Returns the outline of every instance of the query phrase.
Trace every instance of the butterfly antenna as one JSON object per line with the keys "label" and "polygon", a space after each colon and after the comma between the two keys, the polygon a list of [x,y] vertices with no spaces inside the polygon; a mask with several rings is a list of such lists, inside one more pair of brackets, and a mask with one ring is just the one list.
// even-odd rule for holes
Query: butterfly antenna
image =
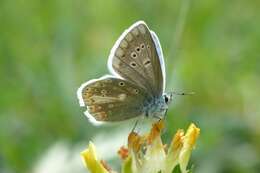
{"label": "butterfly antenna", "polygon": [[194,92],[186,92],[188,93],[182,92],[177,92],[173,91],[172,94],[177,95],[194,95],[196,93]]}

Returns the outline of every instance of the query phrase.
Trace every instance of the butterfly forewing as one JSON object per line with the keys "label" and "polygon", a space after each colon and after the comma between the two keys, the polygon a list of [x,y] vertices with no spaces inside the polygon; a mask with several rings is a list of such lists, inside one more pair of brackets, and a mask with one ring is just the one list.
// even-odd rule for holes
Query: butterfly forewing
{"label": "butterfly forewing", "polygon": [[146,91],[142,88],[128,81],[113,77],[104,77],[100,79],[90,82],[85,85],[83,84],[79,91],[79,98],[83,106],[87,106],[87,112],[92,116],[98,121],[119,121],[131,118],[142,115],[144,112],[143,107],[149,97]]}
{"label": "butterfly forewing", "polygon": [[150,31],[147,26],[144,22],[138,22],[132,26],[124,32],[115,45],[112,50],[109,59],[109,65],[112,70],[112,72],[117,74],[125,79],[134,83],[146,90],[149,95],[157,97],[161,96],[164,89],[164,75],[162,71],[164,67],[162,67],[163,63],[160,62],[159,56],[156,47],[156,45]]}

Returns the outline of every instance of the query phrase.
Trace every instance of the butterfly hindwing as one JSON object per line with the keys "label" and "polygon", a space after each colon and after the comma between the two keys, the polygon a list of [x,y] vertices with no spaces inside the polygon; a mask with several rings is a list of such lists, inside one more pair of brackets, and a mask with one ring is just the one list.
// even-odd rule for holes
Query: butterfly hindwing
{"label": "butterfly hindwing", "polygon": [[128,81],[113,77],[103,77],[103,78],[96,80],[91,81],[81,86],[78,91],[78,96],[80,100],[82,106],[87,106],[87,113],[94,117],[96,121],[119,121],[131,118],[142,115],[144,110],[143,109],[144,105],[147,101],[148,95],[146,91],[142,88]]}

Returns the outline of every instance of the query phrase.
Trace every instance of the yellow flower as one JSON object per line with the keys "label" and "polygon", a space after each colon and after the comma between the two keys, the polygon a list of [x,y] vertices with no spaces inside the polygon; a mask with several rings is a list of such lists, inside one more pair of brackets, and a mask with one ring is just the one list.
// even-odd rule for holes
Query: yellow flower
{"label": "yellow flower", "polygon": [[180,152],[179,157],[179,162],[182,173],[186,173],[187,172],[186,168],[188,164],[193,147],[194,148],[196,140],[197,139],[200,132],[200,129],[198,128],[193,124],[191,124],[188,129],[184,137],[183,142],[183,146]]}
{"label": "yellow flower", "polygon": [[103,161],[99,161],[96,154],[96,150],[94,144],[91,142],[90,141],[88,148],[81,153],[81,154],[83,161],[91,173],[109,173],[109,169],[107,169]]}
{"label": "yellow flower", "polygon": [[183,146],[184,131],[182,130],[178,130],[174,137],[173,137],[172,141],[168,150],[168,152],[165,163],[165,167],[164,172],[167,173],[171,173],[172,171],[178,163],[179,155],[180,152]]}
{"label": "yellow flower", "polygon": [[[190,125],[186,133],[186,135],[182,129],[178,130],[174,136],[170,145],[167,149],[163,144],[161,138],[161,133],[164,127],[164,121],[159,121],[153,125],[151,130],[149,134],[142,136],[135,132],[131,132],[128,137],[128,147],[121,147],[118,153],[123,160],[122,168],[120,173],[159,173],[157,172],[166,173],[171,173],[178,164],[179,164],[182,173],[187,173],[187,167],[190,157],[190,156],[200,132],[200,129],[193,124]],[[91,173],[110,173],[115,172],[104,163],[106,162],[98,161],[95,150],[94,144],[90,143],[89,148],[82,152],[82,157],[88,168]]]}

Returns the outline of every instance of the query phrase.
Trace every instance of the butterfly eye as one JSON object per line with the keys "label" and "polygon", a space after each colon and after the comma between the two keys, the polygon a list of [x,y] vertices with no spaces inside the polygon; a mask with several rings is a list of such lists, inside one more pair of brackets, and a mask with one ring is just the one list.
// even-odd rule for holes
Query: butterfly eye
{"label": "butterfly eye", "polygon": [[165,96],[164,99],[165,99],[165,103],[168,103],[169,100],[167,96]]}

